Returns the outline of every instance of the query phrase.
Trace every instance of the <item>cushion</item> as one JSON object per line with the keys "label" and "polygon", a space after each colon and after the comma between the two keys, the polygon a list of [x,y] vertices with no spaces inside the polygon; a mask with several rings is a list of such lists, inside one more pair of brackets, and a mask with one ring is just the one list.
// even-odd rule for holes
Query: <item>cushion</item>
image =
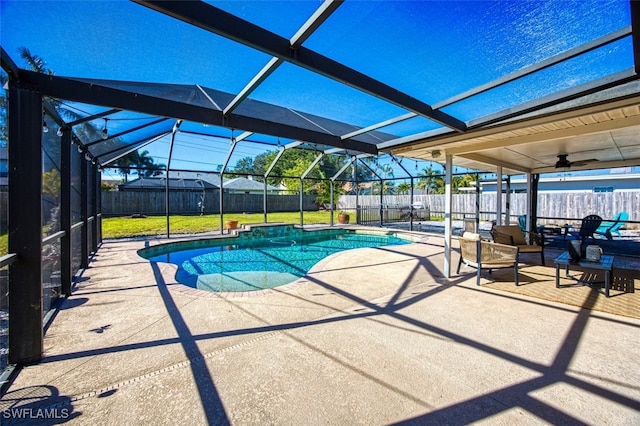
{"label": "cushion", "polygon": [[469,232],[464,232],[463,234],[463,238],[467,239],[476,240],[481,240],[481,238],[480,234]]}
{"label": "cushion", "polygon": [[527,245],[524,235],[519,226],[515,225],[509,226],[494,226],[492,229],[503,234],[511,236],[513,239],[513,245]]}

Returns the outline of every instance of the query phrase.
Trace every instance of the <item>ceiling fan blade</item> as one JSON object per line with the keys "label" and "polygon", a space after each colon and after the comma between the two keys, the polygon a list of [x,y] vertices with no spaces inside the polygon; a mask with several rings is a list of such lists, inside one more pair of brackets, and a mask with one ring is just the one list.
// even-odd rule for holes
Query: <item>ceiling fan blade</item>
{"label": "ceiling fan blade", "polygon": [[587,160],[583,160],[572,162],[571,161],[571,166],[581,167],[590,163],[600,161],[597,159],[585,159]]}

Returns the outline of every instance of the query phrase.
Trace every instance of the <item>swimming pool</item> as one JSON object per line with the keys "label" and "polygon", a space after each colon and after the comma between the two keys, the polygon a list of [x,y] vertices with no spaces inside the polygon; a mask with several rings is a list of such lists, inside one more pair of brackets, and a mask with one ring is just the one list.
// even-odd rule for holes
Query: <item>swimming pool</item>
{"label": "swimming pool", "polygon": [[260,227],[247,232],[241,232],[238,237],[203,240],[165,244],[140,250],[139,255],[153,262],[165,262],[177,265],[176,281],[193,288],[216,292],[238,292],[262,290],[281,286],[292,282],[303,276],[318,262],[328,256],[341,251],[358,248],[387,246],[411,243],[411,237],[399,235],[394,232],[373,232],[349,229],[333,229],[308,231],[289,225],[282,227]]}

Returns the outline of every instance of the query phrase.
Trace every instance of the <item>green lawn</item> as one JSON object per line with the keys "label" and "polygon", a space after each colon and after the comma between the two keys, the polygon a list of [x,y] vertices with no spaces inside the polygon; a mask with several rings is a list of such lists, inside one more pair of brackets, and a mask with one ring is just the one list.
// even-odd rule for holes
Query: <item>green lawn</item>
{"label": "green lawn", "polygon": [[[166,235],[166,216],[152,216],[144,218],[116,217],[102,218],[103,238],[119,238],[156,235]],[[199,233],[220,230],[220,219],[218,215],[191,216],[181,215],[176,215],[170,217],[170,230],[172,234],[189,233]],[[239,225],[264,222],[264,217],[262,213],[245,214],[239,213],[230,213],[224,215],[224,220],[238,220]],[[304,213],[304,224],[330,224],[330,211],[310,211]],[[278,222],[299,224],[299,212],[288,212],[284,213],[268,213],[268,222]],[[0,235],[0,255],[6,254],[8,249],[8,234]],[[337,223],[337,212],[334,217]]]}
{"label": "green lawn", "polygon": [[[166,234],[166,216],[150,216],[143,218],[117,217],[102,218],[102,225],[103,238],[118,238]],[[190,233],[198,233],[214,231],[220,231],[220,215],[189,216],[185,215],[175,215],[170,217],[170,230],[171,234]],[[239,213],[224,214],[224,220],[238,220],[239,226],[264,222],[264,215],[260,213],[245,214]],[[330,211],[310,211],[304,213],[304,224],[330,224]],[[300,220],[299,212],[287,212],[285,213],[268,213],[268,222],[281,222],[298,224]]]}

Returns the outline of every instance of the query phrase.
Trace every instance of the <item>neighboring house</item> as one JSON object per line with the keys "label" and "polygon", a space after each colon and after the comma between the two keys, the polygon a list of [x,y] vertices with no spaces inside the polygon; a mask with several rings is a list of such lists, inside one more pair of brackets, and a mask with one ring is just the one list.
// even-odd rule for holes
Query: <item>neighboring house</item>
{"label": "neighboring house", "polygon": [[[142,177],[117,186],[119,191],[165,191],[167,183],[165,177]],[[169,191],[192,191],[196,192],[217,190],[219,187],[201,179],[169,178]]]}
{"label": "neighboring house", "polygon": [[[640,191],[640,174],[636,173],[627,173],[623,174],[582,175],[541,177],[538,184],[538,192],[544,192],[558,191],[561,192],[608,192],[631,191]],[[512,192],[526,192],[526,180],[523,178],[512,178],[510,186]],[[496,180],[481,182],[482,192],[496,192]],[[503,184],[503,190],[506,189],[506,184]]]}
{"label": "neighboring house", "polygon": [[[224,180],[224,189],[231,193],[258,194],[264,194],[264,184],[265,183],[242,177]],[[267,194],[280,194],[281,190],[278,188],[271,185],[267,185]]]}
{"label": "neighboring house", "polygon": [[[169,190],[203,191],[203,189],[207,191],[214,190],[219,188],[219,175],[215,174],[188,172],[169,172]],[[264,183],[242,177],[231,179],[223,179],[223,185],[225,193],[236,194],[264,194]],[[136,179],[118,186],[119,191],[136,191],[165,190],[165,176],[156,176]],[[267,184],[267,194],[280,194],[281,189]]]}
{"label": "neighboring house", "polygon": [[[193,172],[183,171],[169,171],[169,177],[172,179],[187,179],[197,181],[203,181],[208,183],[218,188],[220,187],[220,175],[216,173]],[[227,179],[224,179],[223,182],[227,182]],[[163,175],[159,177],[165,177]]]}

